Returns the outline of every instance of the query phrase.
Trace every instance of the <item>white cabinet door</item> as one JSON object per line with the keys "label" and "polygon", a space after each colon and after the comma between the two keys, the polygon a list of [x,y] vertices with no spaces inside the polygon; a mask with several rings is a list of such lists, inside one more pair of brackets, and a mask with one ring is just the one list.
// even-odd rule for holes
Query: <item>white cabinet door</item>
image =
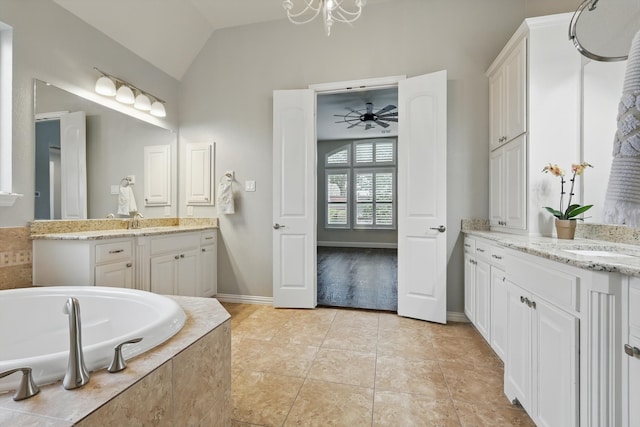
{"label": "white cabinet door", "polygon": [[487,262],[480,260],[476,260],[475,271],[475,320],[474,324],[483,337],[490,343],[490,320],[491,316],[490,295],[490,267]]}
{"label": "white cabinet door", "polygon": [[151,257],[150,262],[150,274],[151,292],[169,295],[175,295],[177,291],[176,281],[177,281],[178,270],[179,254],[168,254]]}
{"label": "white cabinet door", "polygon": [[531,309],[523,303],[526,293],[521,288],[507,281],[507,293],[508,297],[507,308],[507,351],[504,375],[504,391],[510,401],[517,399],[526,411],[531,414],[532,361],[531,318]]}
{"label": "white cabinet door", "polygon": [[491,302],[490,343],[492,348],[504,363],[506,359],[507,331],[507,307],[508,301],[505,272],[497,267],[491,266]]}
{"label": "white cabinet door", "polygon": [[534,411],[532,415],[537,425],[546,427],[561,426],[576,426],[578,417],[578,371],[579,367],[578,354],[578,319],[571,315],[560,310],[537,298],[532,298],[532,307],[530,311],[533,318],[533,372],[535,376],[533,403]]}
{"label": "white cabinet door", "polygon": [[96,266],[95,271],[95,286],[101,286],[119,287],[128,288],[133,288],[133,266],[132,262],[124,261],[126,262],[119,262]]}
{"label": "white cabinet door", "polygon": [[200,276],[201,284],[199,296],[210,297],[217,293],[217,247],[214,245],[208,245],[201,248],[200,259]]}
{"label": "white cabinet door", "polygon": [[171,175],[171,152],[170,145],[160,145],[156,146],[144,146],[144,187],[145,205],[170,205]]}
{"label": "white cabinet door", "polygon": [[503,109],[504,111],[504,68],[502,67],[497,70],[495,74],[490,77],[489,85],[490,85],[489,99],[490,103],[490,150],[494,150],[504,143],[504,116]]}
{"label": "white cabinet door", "polygon": [[[627,378],[622,380],[628,382],[628,396],[625,398],[628,399],[627,405],[628,409],[628,426],[636,426],[640,419],[640,405],[637,403],[640,402],[640,358],[625,356],[623,357],[628,358],[628,374]],[[629,344],[633,347],[640,348],[640,338],[633,337],[629,340]]]}
{"label": "white cabinet door", "polygon": [[187,204],[209,205],[213,204],[212,186],[213,168],[213,142],[205,142],[203,143],[186,143],[186,194]]}
{"label": "white cabinet door", "polygon": [[475,264],[476,262],[474,258],[471,254],[465,253],[464,258],[464,309],[465,314],[472,323],[475,323],[475,274],[476,268]]}
{"label": "white cabinet door", "polygon": [[504,206],[505,200],[504,188],[505,174],[503,158],[504,156],[504,152],[501,148],[490,153],[490,225],[493,227],[501,227],[505,225],[505,211]]}
{"label": "white cabinet door", "polygon": [[516,139],[510,142],[502,148],[504,151],[504,176],[503,183],[505,187],[504,194],[504,199],[506,227],[513,229],[525,230],[527,225],[526,218],[526,142],[525,135],[521,135]]}
{"label": "white cabinet door", "polygon": [[200,254],[198,249],[190,249],[192,250],[180,251],[178,263],[177,288],[177,295],[186,296],[200,296],[199,258]]}
{"label": "white cabinet door", "polygon": [[504,75],[504,100],[503,117],[504,135],[507,142],[522,134],[526,131],[526,107],[527,103],[526,92],[526,78],[527,56],[526,48],[528,40],[524,37],[507,57],[503,65]]}

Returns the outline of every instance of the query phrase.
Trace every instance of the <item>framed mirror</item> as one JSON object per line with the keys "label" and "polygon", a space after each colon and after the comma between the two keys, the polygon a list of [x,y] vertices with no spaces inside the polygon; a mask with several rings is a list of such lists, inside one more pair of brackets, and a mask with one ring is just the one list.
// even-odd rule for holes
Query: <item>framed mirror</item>
{"label": "framed mirror", "polygon": [[[136,201],[137,211],[150,218],[167,217],[177,217],[177,136],[175,132],[155,126],[76,95],[39,80],[35,80],[36,166],[35,219],[59,219],[72,218],[82,210],[82,187],[86,188],[86,219],[106,218],[111,213],[117,217],[120,187],[134,181],[130,188]],[[145,147],[163,147],[168,151],[170,160],[167,165],[169,179],[167,204],[145,204],[145,195],[152,182],[145,182]],[[72,161],[62,164],[64,144],[59,137],[63,135],[77,135],[82,132],[77,123],[84,114],[85,135],[85,155],[76,146]],[[70,130],[64,126],[64,118],[76,116],[76,125]],[[64,181],[70,190],[63,195]],[[65,215],[64,203],[71,206]],[[86,172],[84,179],[82,171],[83,166]]]}

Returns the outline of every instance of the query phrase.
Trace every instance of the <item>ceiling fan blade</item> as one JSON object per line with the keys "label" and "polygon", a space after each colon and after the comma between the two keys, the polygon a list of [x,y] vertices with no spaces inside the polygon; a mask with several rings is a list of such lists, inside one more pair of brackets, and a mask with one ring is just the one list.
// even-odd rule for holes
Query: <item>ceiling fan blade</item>
{"label": "ceiling fan blade", "polygon": [[398,118],[396,117],[380,117],[379,120],[390,122],[398,122]]}
{"label": "ceiling fan blade", "polygon": [[345,109],[346,109],[353,113],[360,115],[361,113],[357,110],[354,109],[350,107],[345,107]]}
{"label": "ceiling fan blade", "polygon": [[385,123],[379,120],[376,120],[375,123],[384,128],[386,128],[390,126],[388,123]]}
{"label": "ceiling fan blade", "polygon": [[354,127],[359,125],[360,123],[361,122],[357,122],[355,123],[354,123],[347,127],[347,129],[350,129]]}
{"label": "ceiling fan blade", "polygon": [[398,113],[396,112],[390,112],[392,113],[381,114],[383,115],[378,115],[378,117],[397,117],[398,115]]}
{"label": "ceiling fan blade", "polygon": [[373,104],[369,102],[367,103],[366,104],[366,111],[368,114],[372,114],[373,110]]}
{"label": "ceiling fan blade", "polygon": [[390,104],[388,105],[377,112],[376,115],[380,116],[380,115],[397,108],[395,105]]}

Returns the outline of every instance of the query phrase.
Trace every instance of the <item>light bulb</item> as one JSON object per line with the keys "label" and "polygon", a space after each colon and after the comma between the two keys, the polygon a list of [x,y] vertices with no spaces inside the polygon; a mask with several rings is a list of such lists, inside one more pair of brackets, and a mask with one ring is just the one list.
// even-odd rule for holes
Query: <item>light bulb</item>
{"label": "light bulb", "polygon": [[116,100],[122,103],[127,104],[132,104],[135,102],[135,98],[133,92],[131,88],[125,85],[121,85],[118,89],[116,93]]}
{"label": "light bulb", "polygon": [[96,93],[106,96],[112,96],[116,95],[116,90],[115,83],[108,77],[103,75],[98,79],[96,83],[95,88]]}
{"label": "light bulb", "polygon": [[165,117],[166,115],[166,111],[164,106],[161,102],[157,101],[155,101],[151,104],[151,108],[150,113],[151,114],[157,117]]}
{"label": "light bulb", "polygon": [[141,93],[136,96],[134,106],[137,109],[144,111],[150,111],[151,109],[151,103],[149,97],[142,93]]}

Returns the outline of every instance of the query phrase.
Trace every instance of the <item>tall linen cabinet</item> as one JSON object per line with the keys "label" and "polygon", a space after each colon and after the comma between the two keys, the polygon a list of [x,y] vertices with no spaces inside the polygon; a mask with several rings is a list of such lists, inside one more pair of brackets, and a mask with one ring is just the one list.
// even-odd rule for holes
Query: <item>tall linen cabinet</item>
{"label": "tall linen cabinet", "polygon": [[488,70],[490,98],[490,223],[493,230],[522,234],[551,236],[554,231],[554,218],[543,209],[544,205],[559,209],[560,179],[542,173],[543,166],[555,162],[565,170],[580,160],[580,125],[581,57],[567,36],[571,14],[555,15],[526,19],[507,43]]}

